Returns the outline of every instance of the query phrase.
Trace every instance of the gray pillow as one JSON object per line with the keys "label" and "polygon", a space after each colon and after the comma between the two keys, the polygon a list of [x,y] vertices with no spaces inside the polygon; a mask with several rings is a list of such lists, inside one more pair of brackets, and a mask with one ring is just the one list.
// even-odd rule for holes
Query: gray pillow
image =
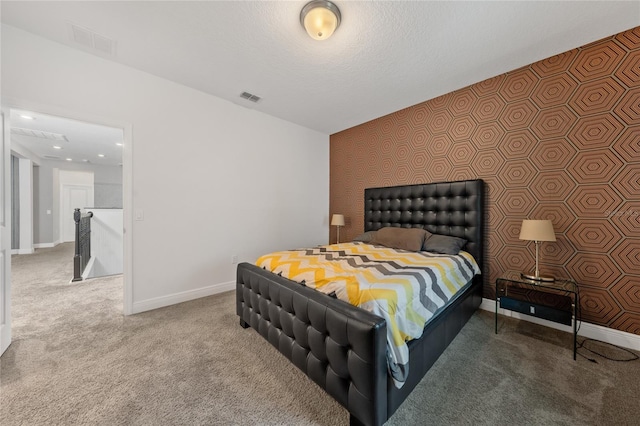
{"label": "gray pillow", "polygon": [[360,242],[369,243],[374,239],[376,232],[377,231],[369,231],[362,234],[361,234],[353,239],[354,242]]}
{"label": "gray pillow", "polygon": [[422,250],[443,254],[457,255],[461,249],[467,242],[467,240],[461,238],[436,234],[431,234],[424,242],[422,246]]}
{"label": "gray pillow", "polygon": [[378,230],[370,244],[377,244],[392,248],[413,251],[417,252],[421,250],[424,241],[427,235],[432,235],[423,229],[415,228],[384,227]]}

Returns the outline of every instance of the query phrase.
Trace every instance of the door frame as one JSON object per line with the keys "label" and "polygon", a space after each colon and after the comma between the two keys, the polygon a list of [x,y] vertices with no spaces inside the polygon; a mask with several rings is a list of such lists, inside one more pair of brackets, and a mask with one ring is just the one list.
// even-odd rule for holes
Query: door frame
{"label": "door frame", "polygon": [[9,202],[11,189],[10,186],[10,170],[9,163],[11,155],[9,139],[10,140],[8,117],[3,107],[0,113],[0,129],[2,133],[0,148],[2,153],[0,157],[2,160],[2,176],[0,176],[0,200],[1,204],[0,211],[0,225],[3,229],[0,235],[0,323],[0,356],[8,348],[11,342],[11,231],[11,202]]}
{"label": "door frame", "polygon": [[[78,208],[82,209],[95,207],[94,196],[95,172],[83,170],[68,170],[62,166],[54,168],[54,174],[57,178],[57,181],[54,177],[54,183],[57,183],[57,188],[53,189],[54,199],[58,194],[58,208],[55,209],[58,216],[57,221],[58,237],[57,241],[62,242],[68,242],[75,241],[75,226],[73,209]],[[65,212],[65,197],[65,191],[73,189],[71,188],[82,189],[89,192],[87,201],[81,205],[70,206],[71,210]],[[67,228],[73,223],[72,229]],[[69,231],[68,235],[65,231]]]}
{"label": "door frame", "polygon": [[[60,227],[59,232],[59,240],[62,242],[68,242],[75,241],[75,230],[74,233],[74,238],[71,240],[67,240],[64,232],[65,226],[65,217],[62,213],[64,209],[65,194],[64,193],[65,189],[83,189],[89,191],[91,194],[91,199],[94,200],[94,185],[90,185],[75,183],[60,183],[60,203],[59,222],[58,226]],[[96,206],[95,205],[94,201],[92,201],[85,206],[76,206],[79,208],[92,207]],[[66,218],[69,219],[73,218],[73,212],[66,211],[68,212]],[[60,169],[61,172],[65,170]],[[92,172],[85,172],[88,173],[94,173]]]}
{"label": "door frame", "polygon": [[[128,315],[133,314],[133,230],[133,124],[105,116],[99,116],[67,109],[62,107],[42,104],[14,98],[5,98],[2,107],[3,113],[8,114],[11,109],[18,109],[56,116],[112,127],[123,129],[123,154],[122,158],[123,188],[123,314]],[[10,150],[10,141],[8,129],[5,128],[6,143]],[[9,116],[5,119],[9,122]]]}

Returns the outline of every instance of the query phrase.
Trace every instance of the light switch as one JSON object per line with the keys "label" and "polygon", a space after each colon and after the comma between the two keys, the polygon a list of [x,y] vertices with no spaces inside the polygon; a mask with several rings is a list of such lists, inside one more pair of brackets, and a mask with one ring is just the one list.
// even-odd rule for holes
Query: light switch
{"label": "light switch", "polygon": [[51,214],[51,210],[49,209],[47,209],[46,212],[47,215],[50,215]]}
{"label": "light switch", "polygon": [[135,212],[135,220],[138,221],[143,221],[144,219],[144,213],[142,209],[136,209]]}

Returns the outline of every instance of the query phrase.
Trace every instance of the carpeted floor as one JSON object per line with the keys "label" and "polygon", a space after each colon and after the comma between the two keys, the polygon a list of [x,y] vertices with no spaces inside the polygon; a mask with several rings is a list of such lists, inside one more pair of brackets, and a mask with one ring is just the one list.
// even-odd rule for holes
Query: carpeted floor
{"label": "carpeted floor", "polygon": [[[52,249],[40,249],[33,255],[13,256],[13,343],[0,360],[0,425],[108,424],[113,425],[347,425],[349,416],[344,410],[251,329],[241,329],[235,314],[235,293],[230,292],[128,317],[122,316],[122,279],[118,276],[70,284],[73,246],[67,243]],[[387,425],[435,424],[490,425],[564,424],[569,425],[639,425],[640,361],[615,362],[591,355],[597,362],[580,357],[573,362],[569,335],[522,321],[501,317],[499,335],[494,335],[492,313],[478,311]],[[591,349],[608,350],[609,356],[624,357],[628,354],[591,342]]]}

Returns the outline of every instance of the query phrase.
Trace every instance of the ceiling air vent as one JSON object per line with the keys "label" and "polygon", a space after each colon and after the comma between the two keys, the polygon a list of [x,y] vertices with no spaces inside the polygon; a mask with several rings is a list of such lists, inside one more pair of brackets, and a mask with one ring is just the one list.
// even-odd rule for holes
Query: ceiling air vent
{"label": "ceiling air vent", "polygon": [[85,48],[102,55],[115,56],[116,50],[116,42],[113,40],[98,34],[86,28],[68,22],[70,39],[75,43],[81,45]]}
{"label": "ceiling air vent", "polygon": [[60,158],[61,157],[49,155],[45,155],[44,158],[46,159],[59,160]]}
{"label": "ceiling air vent", "polygon": [[49,132],[37,130],[28,129],[16,127],[12,127],[11,132],[17,135],[19,135],[38,138],[51,140],[62,141],[68,141],[66,135]]}
{"label": "ceiling air vent", "polygon": [[240,97],[249,101],[256,103],[261,100],[261,97],[255,95],[247,92],[242,92],[240,95]]}

